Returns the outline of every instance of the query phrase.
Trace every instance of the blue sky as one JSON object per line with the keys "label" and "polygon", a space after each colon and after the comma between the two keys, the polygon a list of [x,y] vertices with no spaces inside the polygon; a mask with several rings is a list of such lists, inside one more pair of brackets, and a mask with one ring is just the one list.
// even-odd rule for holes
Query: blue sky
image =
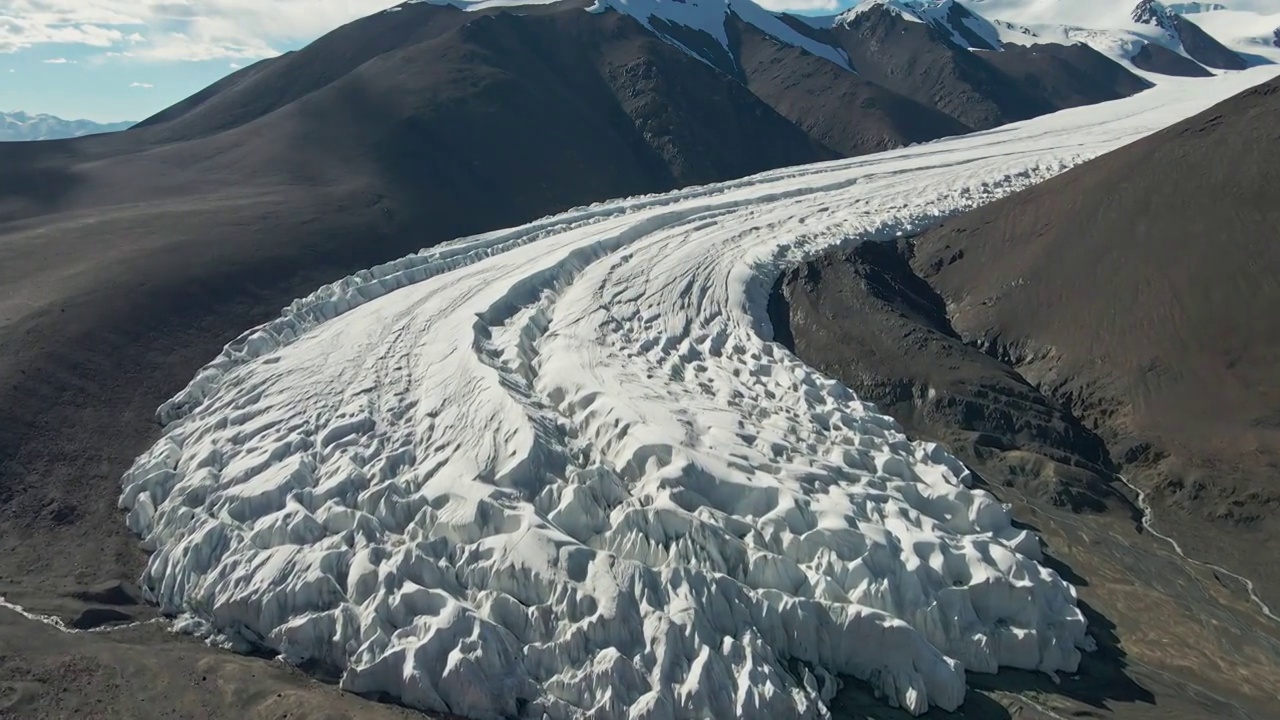
{"label": "blue sky", "polygon": [[[300,46],[341,24],[397,4],[400,0],[0,0],[0,111],[23,111],[104,122],[142,119],[178,101],[244,65]],[[756,0],[767,7],[815,12],[830,11],[850,0]]]}

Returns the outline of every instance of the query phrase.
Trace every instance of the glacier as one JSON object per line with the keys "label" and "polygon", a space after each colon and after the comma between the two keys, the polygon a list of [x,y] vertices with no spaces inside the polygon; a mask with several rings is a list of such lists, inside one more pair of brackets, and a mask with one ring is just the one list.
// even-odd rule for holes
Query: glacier
{"label": "glacier", "polygon": [[477,718],[824,718],[843,677],[863,679],[890,703],[918,715],[932,706],[955,710],[965,698],[965,673],[1011,668],[1071,673],[1093,645],[1073,587],[1042,562],[1041,544],[941,446],[909,440],[895,422],[775,344],[766,307],[774,280],[784,269],[833,247],[908,235],[942,218],[1003,196],[1178,121],[1276,74],[1259,68],[1204,80],[1171,79],[1132,98],[867,157],[776,171],[732,182],[595,204],[517,227],[440,245],[327,285],[234,340],[159,412],[164,434],[125,474],[120,504],[151,556],[140,582],[147,596],[186,628],[239,648],[270,648],[287,661],[329,669],[348,691],[386,695],[409,706]]}

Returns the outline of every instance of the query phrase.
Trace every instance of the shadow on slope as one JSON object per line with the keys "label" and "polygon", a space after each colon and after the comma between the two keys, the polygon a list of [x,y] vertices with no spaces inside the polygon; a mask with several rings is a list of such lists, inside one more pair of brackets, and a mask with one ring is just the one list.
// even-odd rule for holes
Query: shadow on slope
{"label": "shadow on slope", "polygon": [[0,225],[13,217],[48,212],[57,207],[84,179],[67,160],[75,154],[75,144],[63,141],[0,143],[0,205]]}
{"label": "shadow on slope", "polygon": [[[1115,705],[1137,703],[1155,706],[1156,697],[1126,674],[1127,662],[1115,624],[1082,601],[1080,607],[1088,620],[1091,634],[1098,642],[1098,650],[1085,654],[1077,673],[1051,678],[1045,674],[1006,668],[995,674],[967,673],[968,690],[965,702],[954,714],[934,708],[920,716],[913,716],[903,710],[887,707],[882,699],[876,697],[865,683],[848,680],[831,704],[832,717],[838,720],[909,720],[921,716],[927,720],[945,720],[960,717],[970,720],[1011,720],[1016,717],[1034,716],[1038,706],[1024,701],[1031,699],[1058,696],[1100,711],[1113,710]],[[1087,716],[1089,711],[1079,710],[1073,716]],[[1066,568],[1048,557],[1059,568]],[[1008,696],[1025,699],[1020,701]]]}

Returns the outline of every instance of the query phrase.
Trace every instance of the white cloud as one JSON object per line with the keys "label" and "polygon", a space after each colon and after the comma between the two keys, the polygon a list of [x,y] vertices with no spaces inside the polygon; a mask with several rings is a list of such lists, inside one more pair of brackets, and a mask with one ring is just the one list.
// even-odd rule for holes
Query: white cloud
{"label": "white cloud", "polygon": [[5,15],[8,10],[0,10],[0,53],[11,53],[37,45],[50,43],[84,45],[95,47],[111,47],[119,42],[123,36],[119,30],[111,27],[85,23],[75,24],[46,23],[42,18]]}
{"label": "white cloud", "polygon": [[[159,0],[0,0],[0,53],[10,53],[41,44],[63,43],[99,47],[118,54],[127,45],[133,59],[162,61],[247,60],[273,56],[286,47],[302,44],[344,23],[395,5],[396,0]],[[112,53],[113,59],[126,56]]]}
{"label": "white cloud", "polygon": [[152,84],[140,82],[133,82],[129,86],[130,88],[151,89],[155,86]]}
{"label": "white cloud", "polygon": [[52,58],[41,61],[46,64],[75,64],[76,61],[70,60],[64,58],[58,57],[60,58]]}
{"label": "white cloud", "polygon": [[[0,0],[0,53],[10,53],[42,44],[68,44],[102,48],[108,60],[163,61],[253,60],[278,54],[281,50],[304,43],[344,23],[397,4],[400,0]],[[834,11],[849,0],[759,0],[766,7],[773,10]]]}

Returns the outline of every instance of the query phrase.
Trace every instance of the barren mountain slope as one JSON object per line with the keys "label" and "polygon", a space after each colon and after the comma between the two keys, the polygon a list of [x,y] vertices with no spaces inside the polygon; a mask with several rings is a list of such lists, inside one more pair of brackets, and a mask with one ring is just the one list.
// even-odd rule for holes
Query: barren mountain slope
{"label": "barren mountain slope", "polygon": [[[1272,422],[1277,374],[1274,275],[1280,270],[1276,135],[1270,120],[1279,108],[1280,84],[1273,80],[1196,117],[1022,192],[949,221],[909,242],[854,247],[807,264],[783,277],[770,310],[780,338],[800,356],[895,416],[912,436],[944,442],[1045,535],[1050,551],[1068,567],[1096,626],[1108,627],[1115,652],[1042,695],[1054,717],[1109,711],[1118,717],[1273,717],[1274,678],[1280,670],[1280,625],[1260,604],[1275,608],[1276,436]],[[1154,495],[1152,514],[1114,470]],[[1021,684],[974,678],[996,697]],[[1173,534],[1191,562],[1170,543],[1137,523],[1144,515],[1157,531]],[[1253,581],[1258,598],[1232,570]]]}

